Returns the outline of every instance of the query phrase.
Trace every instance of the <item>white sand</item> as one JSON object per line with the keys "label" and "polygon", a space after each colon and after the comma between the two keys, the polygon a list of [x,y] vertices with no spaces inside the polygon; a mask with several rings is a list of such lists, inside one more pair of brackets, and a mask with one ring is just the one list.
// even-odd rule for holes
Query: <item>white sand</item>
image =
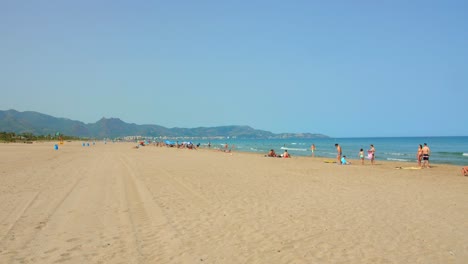
{"label": "white sand", "polygon": [[121,143],[83,147],[79,142],[65,144],[55,151],[52,143],[18,144],[0,144],[0,263],[468,263],[468,177],[461,176],[460,167],[443,165],[421,170],[396,170],[396,166],[414,166],[414,164],[378,162],[375,166],[326,164],[320,158],[295,157],[291,159],[267,158],[262,155],[234,153],[233,155],[209,150],[183,150],[150,146],[134,149],[133,144]]}

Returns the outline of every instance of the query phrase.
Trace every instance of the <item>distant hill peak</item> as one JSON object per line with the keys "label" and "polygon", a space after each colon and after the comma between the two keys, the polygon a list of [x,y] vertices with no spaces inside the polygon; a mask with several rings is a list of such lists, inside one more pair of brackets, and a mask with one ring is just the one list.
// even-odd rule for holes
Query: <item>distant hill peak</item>
{"label": "distant hill peak", "polygon": [[97,123],[101,122],[105,122],[120,123],[126,123],[119,118],[108,118],[102,117],[101,119],[97,121]]}

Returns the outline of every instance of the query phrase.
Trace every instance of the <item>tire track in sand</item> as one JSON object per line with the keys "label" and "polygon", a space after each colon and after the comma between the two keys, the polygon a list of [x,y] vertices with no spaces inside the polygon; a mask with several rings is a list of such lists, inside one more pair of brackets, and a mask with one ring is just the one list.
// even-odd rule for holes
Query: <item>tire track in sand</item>
{"label": "tire track in sand", "polygon": [[179,231],[173,228],[166,228],[171,225],[171,221],[164,212],[160,205],[154,201],[154,198],[147,186],[138,180],[138,171],[137,167],[132,166],[125,156],[120,156],[120,162],[124,166],[124,171],[121,175],[124,191],[120,199],[123,204],[128,208],[127,213],[120,214],[121,220],[123,225],[128,227],[131,231],[132,240],[127,242],[127,247],[133,247],[137,256],[136,263],[162,263],[173,262],[175,257],[178,253],[182,243],[180,239]]}
{"label": "tire track in sand", "polygon": [[[42,190],[35,195],[31,200],[28,205],[17,219],[12,225],[9,230],[2,239],[0,245],[2,255],[0,255],[0,262],[5,261],[9,263],[15,260],[23,263],[26,256],[20,256],[21,249],[28,248],[30,244],[38,235],[47,224],[58,209],[75,189],[82,179],[81,176],[63,193],[53,200],[47,199],[44,196],[45,190]],[[32,222],[36,222],[40,219],[38,223],[32,226],[29,224]],[[18,237],[15,233],[21,233],[23,237]],[[28,211],[29,215],[25,215]]]}

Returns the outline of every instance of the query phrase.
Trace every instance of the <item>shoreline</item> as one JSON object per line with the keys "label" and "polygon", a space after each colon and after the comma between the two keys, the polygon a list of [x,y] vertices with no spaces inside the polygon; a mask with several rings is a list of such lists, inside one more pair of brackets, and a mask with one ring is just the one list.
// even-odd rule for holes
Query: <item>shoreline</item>
{"label": "shoreline", "polygon": [[[382,160],[377,158],[375,163],[381,163],[395,165],[395,167],[416,167],[418,166],[417,162],[385,160]],[[0,144],[14,144],[23,145],[46,144],[51,144],[51,149],[56,143],[60,146],[59,142],[55,141],[34,141],[30,142],[0,142]],[[315,157],[304,155],[292,155],[292,158],[311,159],[317,159],[323,162],[328,161],[336,161],[336,157],[331,157],[315,156]],[[268,153],[262,153],[250,151],[241,151],[234,149],[231,153],[237,153],[256,156],[263,156]],[[459,165],[447,163],[434,163],[430,160],[430,167],[444,166],[453,167],[463,167],[466,165]],[[200,150],[218,152],[224,153],[220,148],[214,148],[200,147],[195,150]],[[138,145],[134,142],[107,142],[108,145],[115,144],[128,144],[132,146]],[[352,163],[349,165],[360,165],[360,159],[350,158],[346,159]],[[156,146],[152,144],[143,147],[154,147],[161,148],[178,149],[174,147]],[[73,140],[68,142],[64,142],[64,144],[68,144],[73,143],[81,145],[84,142]],[[366,157],[364,166],[370,165],[370,161]],[[96,145],[107,145],[102,143],[103,141],[96,141]]]}

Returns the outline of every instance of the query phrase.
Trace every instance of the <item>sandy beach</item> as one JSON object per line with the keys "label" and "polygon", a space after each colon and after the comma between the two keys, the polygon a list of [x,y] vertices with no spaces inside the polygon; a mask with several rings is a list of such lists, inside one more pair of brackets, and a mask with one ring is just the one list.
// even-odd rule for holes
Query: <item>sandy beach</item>
{"label": "sandy beach", "polygon": [[377,165],[358,165],[355,159],[348,167],[326,162],[322,158],[294,157],[290,159],[268,158],[258,154],[165,148],[150,146],[135,149],[131,143],[97,143],[88,147],[82,147],[81,142],[67,142],[54,151],[53,142],[28,144],[0,144],[0,263],[252,263],[468,263],[468,177],[461,176],[460,166],[436,165],[429,169],[396,169],[396,167],[408,168],[416,164],[375,161]]}

